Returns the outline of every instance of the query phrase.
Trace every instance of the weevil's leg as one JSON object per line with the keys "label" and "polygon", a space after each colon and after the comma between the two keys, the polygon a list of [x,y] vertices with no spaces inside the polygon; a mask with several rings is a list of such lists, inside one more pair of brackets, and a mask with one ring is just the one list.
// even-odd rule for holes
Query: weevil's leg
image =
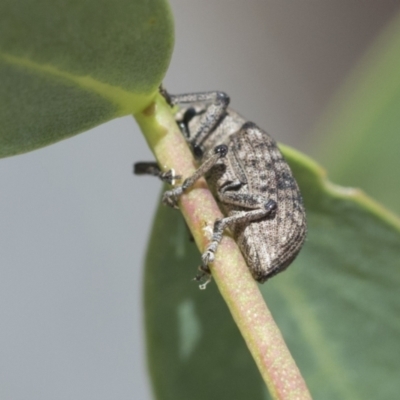
{"label": "weevil's leg", "polygon": [[167,103],[170,107],[173,107],[174,105],[171,100],[171,97],[169,93],[164,87],[162,84],[159,87],[159,91],[162,96],[163,96]]}
{"label": "weevil's leg", "polygon": [[163,194],[162,201],[164,204],[175,208],[177,207],[177,202],[180,196],[188,189],[201,177],[215,165],[218,161],[220,159],[226,156],[228,150],[227,146],[223,144],[215,147],[213,155],[204,161],[204,163],[196,170],[194,174],[185,180],[182,185],[175,188],[167,191]]}
{"label": "weevil's leg", "polygon": [[269,201],[273,201],[261,195],[249,193],[239,193],[235,191],[225,191],[223,190],[218,192],[218,197],[221,202],[225,204],[229,204],[245,208],[252,209],[262,209]]}
{"label": "weevil's leg", "polygon": [[161,170],[156,162],[138,162],[134,164],[133,173],[136,175],[150,175],[158,177],[163,181],[173,185],[175,184],[175,180],[181,179],[181,175],[176,175],[173,169],[163,172]]}
{"label": "weevil's leg", "polygon": [[229,226],[239,222],[249,222],[257,220],[267,216],[274,217],[277,207],[277,203],[273,200],[268,200],[262,207],[259,203],[259,207],[257,209],[250,211],[243,211],[231,216],[220,219],[215,221],[214,225],[213,234],[211,241],[206,250],[202,256],[203,266],[203,270],[206,270],[208,264],[214,261],[214,255],[222,238],[224,229]]}
{"label": "weevil's leg", "polygon": [[228,107],[230,100],[227,94],[219,91],[182,94],[176,95],[166,94],[165,89],[162,93],[167,100],[173,105],[177,104],[210,103],[205,112],[202,116],[199,125],[199,129],[189,139],[194,149],[198,147],[224,116]]}

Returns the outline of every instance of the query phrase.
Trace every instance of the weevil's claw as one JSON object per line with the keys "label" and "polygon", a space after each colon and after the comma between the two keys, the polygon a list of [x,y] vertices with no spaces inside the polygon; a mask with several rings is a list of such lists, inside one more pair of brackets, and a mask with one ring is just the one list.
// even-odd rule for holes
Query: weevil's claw
{"label": "weevil's claw", "polygon": [[205,290],[207,286],[211,281],[211,276],[209,276],[209,278],[203,283],[199,285],[199,289],[201,290]]}
{"label": "weevil's claw", "polygon": [[162,203],[173,208],[178,209],[178,200],[181,190],[182,192],[181,187],[179,187],[174,189],[166,191],[163,195],[162,198]]}
{"label": "weevil's claw", "polygon": [[199,289],[201,290],[205,290],[207,285],[211,282],[212,278],[211,272],[207,266],[205,267],[202,265],[198,268],[200,272],[193,278],[194,281],[199,282],[201,282],[205,277],[205,281],[199,285]]}
{"label": "weevil's claw", "polygon": [[174,106],[171,96],[165,88],[164,88],[162,84],[159,87],[159,91],[160,93],[164,98],[169,106],[172,107]]}
{"label": "weevil's claw", "polygon": [[204,254],[203,252],[202,259],[203,266],[207,266],[214,261],[215,257],[214,252],[211,250],[209,249],[208,248]]}

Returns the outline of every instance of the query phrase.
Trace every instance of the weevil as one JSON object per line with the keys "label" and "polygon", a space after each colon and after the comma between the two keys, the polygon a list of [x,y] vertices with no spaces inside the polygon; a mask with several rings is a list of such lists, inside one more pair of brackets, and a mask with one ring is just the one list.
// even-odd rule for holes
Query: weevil
{"label": "weevil", "polygon": [[[253,278],[261,283],[287,268],[298,254],[305,240],[307,230],[305,209],[300,191],[289,166],[280,152],[274,139],[255,124],[248,121],[228,107],[230,99],[226,94],[220,91],[171,95],[162,89],[162,93],[171,106],[186,105],[177,112],[175,118],[200,166],[193,175],[185,180],[183,184],[165,192],[162,200],[164,204],[176,207],[178,198],[192,186],[201,176],[205,177],[224,214],[224,218],[215,221],[211,241],[202,256],[201,274],[197,276],[198,281],[205,275],[210,275],[209,264],[213,262],[215,253],[222,238],[224,230],[229,227],[246,261]],[[177,178],[172,171],[162,172],[155,163],[136,163],[135,174],[150,173],[170,183]]]}

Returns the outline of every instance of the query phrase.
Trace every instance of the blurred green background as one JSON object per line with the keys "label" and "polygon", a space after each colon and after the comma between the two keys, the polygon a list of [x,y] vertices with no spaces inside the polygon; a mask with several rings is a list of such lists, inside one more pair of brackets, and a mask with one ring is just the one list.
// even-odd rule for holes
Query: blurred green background
{"label": "blurred green background", "polygon": [[314,130],[314,136],[320,136],[312,147],[312,152],[328,171],[331,179],[335,182],[348,186],[359,187],[392,210],[400,214],[400,51],[400,15],[395,15],[387,25],[377,36],[367,51],[350,73],[332,99],[330,105],[320,118]]}

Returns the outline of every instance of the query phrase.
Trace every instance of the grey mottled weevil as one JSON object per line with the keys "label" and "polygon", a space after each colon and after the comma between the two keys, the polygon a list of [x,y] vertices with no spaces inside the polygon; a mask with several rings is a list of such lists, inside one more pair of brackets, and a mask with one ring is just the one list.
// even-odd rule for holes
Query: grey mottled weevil
{"label": "grey mottled weevil", "polygon": [[[261,283],[288,267],[298,254],[305,240],[306,234],[306,218],[302,198],[297,184],[287,163],[280,152],[274,139],[252,122],[248,122],[229,107],[229,97],[223,92],[210,92],[176,95],[170,95],[162,89],[162,93],[171,106],[178,104],[189,104],[177,112],[176,120],[200,165],[197,171],[180,185],[164,193],[163,203],[175,207],[179,196],[189,189],[200,176],[205,177],[225,216],[224,218],[215,221],[211,241],[202,257],[202,274],[197,277],[198,280],[210,272],[208,265],[213,262],[215,253],[220,242],[225,228],[229,227],[242,252],[254,279]],[[155,163],[136,163],[135,174],[153,174],[170,183],[176,178],[171,171],[162,173]]]}

